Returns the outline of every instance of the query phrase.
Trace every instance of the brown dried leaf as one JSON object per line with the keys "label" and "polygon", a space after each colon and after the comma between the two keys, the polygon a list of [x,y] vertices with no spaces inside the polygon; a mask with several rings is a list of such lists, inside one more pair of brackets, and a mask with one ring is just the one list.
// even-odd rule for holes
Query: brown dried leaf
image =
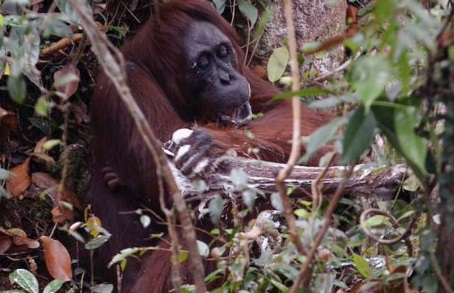
{"label": "brown dried leaf", "polygon": [[32,155],[32,159],[34,163],[38,164],[38,166],[42,166],[45,170],[51,170],[57,167],[57,164],[54,159],[50,156],[46,154],[42,153],[35,153],[33,154]]}
{"label": "brown dried leaf", "polygon": [[4,235],[0,235],[0,255],[4,254],[12,245],[13,244],[12,237],[10,236]]}
{"label": "brown dried leaf", "polygon": [[[37,248],[40,246],[39,242],[35,240],[29,239],[26,233],[21,229],[17,228],[13,228],[6,230],[0,227],[0,239],[4,240],[3,246],[0,242],[0,246],[5,247],[11,240],[11,243],[8,248],[4,251],[3,252],[10,249],[11,248],[15,248],[16,251],[24,250],[23,249],[24,246],[28,248],[33,249]],[[5,239],[9,237],[9,240]],[[0,247],[0,251],[2,250]]]}
{"label": "brown dried leaf", "polygon": [[38,187],[43,190],[47,190],[48,194],[52,197],[55,203],[62,201],[68,202],[78,209],[82,210],[82,206],[79,199],[72,191],[65,187],[62,192],[58,192],[59,181],[51,176],[47,173],[41,172],[36,172],[32,174],[32,180],[31,178],[32,183]]}
{"label": "brown dried leaf", "polygon": [[27,158],[23,163],[9,170],[13,175],[9,177],[6,183],[6,188],[8,193],[13,196],[18,197],[30,186],[31,182],[29,173],[30,165],[30,158]]}
{"label": "brown dried leaf", "polygon": [[36,144],[33,151],[34,154],[38,154],[45,153],[43,146],[48,140],[47,136],[45,136],[39,140]]}
{"label": "brown dried leaf", "polygon": [[13,238],[13,243],[18,246],[22,246],[23,245],[27,247],[28,248],[34,249],[39,247],[40,245],[38,241],[30,239],[28,237],[24,231],[18,228],[12,228],[7,230]]}
{"label": "brown dried leaf", "polygon": [[8,138],[10,133],[14,131],[17,131],[18,127],[18,120],[17,115],[0,107],[0,142],[4,141]]}
{"label": "brown dried leaf", "polygon": [[59,224],[63,224],[67,221],[71,221],[74,217],[73,211],[67,207],[68,203],[77,209],[82,210],[82,206],[77,196],[65,186],[62,192],[58,192],[59,186],[59,181],[54,178],[48,174],[43,172],[36,172],[32,174],[32,183],[42,190],[46,192],[53,200],[54,206],[51,211],[53,222]]}
{"label": "brown dried leaf", "polygon": [[72,279],[71,259],[69,254],[67,250],[62,243],[57,240],[51,238],[46,236],[39,237],[43,243],[44,253],[44,257],[47,269],[49,273],[53,278],[65,281],[68,281]]}
{"label": "brown dried leaf", "polygon": [[67,98],[73,95],[77,91],[79,83],[80,77],[80,72],[75,66],[71,64],[67,64],[67,65],[63,67],[59,70],[54,73],[54,84],[58,92],[64,94]]}
{"label": "brown dried leaf", "polygon": [[102,227],[102,223],[100,219],[97,217],[92,215],[92,216],[89,217],[86,222],[88,230],[89,230],[91,235],[94,237],[98,236],[99,235],[99,231],[95,228],[98,227]]}

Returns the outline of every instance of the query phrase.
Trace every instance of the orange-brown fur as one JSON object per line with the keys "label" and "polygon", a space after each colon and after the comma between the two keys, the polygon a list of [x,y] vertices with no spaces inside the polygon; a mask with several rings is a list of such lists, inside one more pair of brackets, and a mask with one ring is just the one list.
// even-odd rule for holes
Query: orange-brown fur
{"label": "orange-brown fur", "polygon": [[[285,162],[288,158],[291,148],[292,126],[292,109],[289,101],[272,102],[271,99],[280,92],[276,87],[264,81],[242,65],[236,69],[246,77],[251,86],[251,104],[254,113],[262,112],[264,117],[252,121],[243,128],[221,127],[215,123],[206,123],[202,121],[194,121],[194,106],[190,105],[175,78],[183,66],[181,40],[185,31],[193,21],[201,20],[210,22],[217,26],[232,42],[237,55],[239,64],[243,64],[244,57],[234,32],[229,23],[222,19],[208,2],[197,0],[178,0],[161,6],[134,38],[127,42],[122,50],[127,61],[128,82],[135,100],[140,106],[157,137],[163,142],[169,141],[172,133],[178,129],[195,125],[212,136],[213,142],[226,148],[235,148],[240,155],[249,156],[248,149],[253,146],[260,149],[258,158],[278,162]],[[157,178],[155,173],[153,160],[146,148],[134,124],[133,120],[120,99],[118,94],[104,73],[100,72],[91,104],[91,120],[93,131],[93,140],[94,164],[91,193],[94,212],[101,218],[105,227],[114,236],[101,248],[97,258],[98,272],[106,271],[105,267],[114,254],[127,247],[142,246],[154,244],[148,240],[149,233],[166,232],[165,227],[153,222],[148,229],[143,229],[136,214],[128,213],[144,206],[160,214]],[[139,260],[130,260],[122,284],[123,292],[168,292],[170,284],[170,256],[167,252],[158,251],[144,256]],[[302,104],[302,135],[308,135],[331,119],[331,115],[314,112]],[[102,169],[108,165],[121,179],[124,185],[114,190],[109,189],[104,181]],[[191,277],[187,267],[183,265],[183,275],[186,280]],[[251,140],[245,134],[246,128],[254,133],[255,139]],[[310,162],[315,165],[318,157],[324,153],[326,149],[318,153],[316,158]],[[111,281],[115,281],[115,272],[111,271]],[[167,248],[166,242],[161,242],[160,247]]]}

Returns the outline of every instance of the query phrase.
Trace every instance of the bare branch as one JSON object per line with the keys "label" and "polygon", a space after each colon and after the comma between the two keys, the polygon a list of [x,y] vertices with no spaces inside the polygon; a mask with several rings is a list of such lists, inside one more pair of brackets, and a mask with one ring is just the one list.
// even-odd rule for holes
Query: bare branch
{"label": "bare branch", "polygon": [[[403,180],[409,176],[409,172],[408,167],[404,165],[387,166],[378,166],[363,164],[354,166],[352,175],[345,183],[344,193],[359,196],[377,196],[383,198],[390,199],[394,197],[397,190],[401,187]],[[250,184],[266,193],[272,193],[278,191],[275,182],[275,175],[286,165],[283,164],[239,158],[225,157],[218,172],[213,174],[205,180],[209,188],[210,192],[222,191],[229,187],[233,187],[230,178],[230,172],[234,169],[241,169],[248,174]],[[314,181],[318,180],[319,189],[325,196],[329,196],[335,193],[342,181],[347,168],[343,166],[335,166],[327,168],[323,167],[316,167],[294,166],[292,173],[284,182],[284,188],[292,187],[296,188],[292,195],[295,197],[310,197]],[[191,182],[180,173],[175,167],[171,169],[177,179],[185,198],[192,196],[201,193],[191,186]],[[324,171],[325,173],[324,178],[318,178]]]}
{"label": "bare branch", "polygon": [[344,174],[342,180],[338,186],[334,195],[331,200],[324,217],[324,223],[322,227],[316,237],[312,247],[308,254],[305,262],[301,268],[295,281],[289,292],[292,293],[296,293],[301,284],[306,283],[311,279],[311,267],[317,251],[327,231],[330,226],[331,218],[334,213],[336,207],[343,195],[345,190],[346,184],[353,172],[354,169],[352,165]]}
{"label": "bare branch", "polygon": [[[287,163],[282,170],[280,170],[276,178],[276,182],[284,209],[290,235],[300,254],[306,254],[301,241],[297,234],[296,221],[289,199],[286,193],[286,189],[284,185],[284,181],[289,175],[293,167],[296,163],[300,156],[301,142],[301,127],[300,123],[301,119],[301,106],[300,97],[294,96],[292,99],[293,125],[292,146],[290,155]],[[290,58],[290,63],[292,78],[292,91],[297,92],[300,88],[300,79],[297,55],[295,32],[293,20],[292,5],[291,0],[284,0],[284,12],[286,21]]]}

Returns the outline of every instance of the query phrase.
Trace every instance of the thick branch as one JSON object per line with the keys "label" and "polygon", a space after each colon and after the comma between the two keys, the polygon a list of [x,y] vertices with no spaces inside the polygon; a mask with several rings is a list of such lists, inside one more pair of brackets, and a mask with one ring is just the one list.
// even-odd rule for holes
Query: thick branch
{"label": "thick branch", "polygon": [[[409,169],[404,165],[398,165],[386,167],[382,166],[380,167],[360,164],[355,166],[351,177],[345,182],[344,194],[373,195],[385,198],[392,198],[400,187],[403,181],[408,175]],[[276,192],[275,175],[283,168],[284,164],[275,163],[238,158],[226,158],[218,172],[205,179],[210,191],[221,191],[232,184],[229,178],[230,171],[236,168],[243,169],[249,176],[250,183],[261,190],[268,192]],[[312,183],[325,168],[313,167],[295,166],[291,174],[285,181],[287,187],[291,186],[296,187],[294,194],[297,196],[310,196]],[[324,177],[321,179],[322,191],[327,197],[335,192],[341,182],[346,171],[346,167],[340,166],[329,167]],[[186,198],[192,195],[199,193],[192,188],[190,182],[173,167],[173,173],[179,180],[179,184]]]}

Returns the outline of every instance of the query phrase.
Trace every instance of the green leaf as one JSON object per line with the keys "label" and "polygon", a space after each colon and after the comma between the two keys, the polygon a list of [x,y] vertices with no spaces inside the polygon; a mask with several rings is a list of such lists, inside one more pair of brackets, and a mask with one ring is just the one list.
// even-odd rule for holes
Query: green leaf
{"label": "green leaf", "polygon": [[252,28],[255,24],[257,20],[258,16],[258,12],[257,8],[252,5],[252,4],[245,0],[238,0],[238,7],[242,15],[248,19],[251,24],[251,26]]}
{"label": "green leaf", "polygon": [[406,159],[411,161],[418,169],[419,172],[423,174],[427,174],[425,167],[425,163],[428,150],[426,140],[416,134],[415,129],[419,122],[417,112],[415,107],[407,107],[401,111],[396,111],[395,116],[395,126],[396,134],[402,154]]}
{"label": "green leaf", "polygon": [[372,271],[369,265],[365,259],[359,255],[357,254],[353,254],[353,261],[358,271],[362,276],[366,278],[370,276]]}
{"label": "green leaf", "polygon": [[243,201],[248,209],[251,210],[253,209],[255,201],[257,197],[257,195],[254,189],[247,189],[242,192],[242,197]]}
{"label": "green leaf", "polygon": [[209,212],[210,214],[210,218],[213,224],[215,224],[219,223],[220,218],[222,214],[224,208],[224,204],[222,198],[219,194],[216,194],[210,201],[208,205]]}
{"label": "green leaf", "polygon": [[325,98],[311,102],[309,105],[310,108],[315,109],[333,108],[338,105],[342,103],[356,103],[359,101],[359,97],[355,94],[348,94],[346,95],[338,96],[334,96]]}
{"label": "green leaf", "polygon": [[30,293],[39,293],[39,287],[38,282],[36,278],[30,271],[23,269],[17,269],[9,275],[9,278],[11,283],[15,283],[18,285],[27,292]]}
{"label": "green leaf", "polygon": [[[280,93],[273,98],[273,101],[277,101],[289,98],[293,98],[294,96],[305,97],[314,97],[328,94],[330,92],[324,89],[313,87],[310,88],[305,88],[298,91],[288,91]],[[269,69],[269,64],[268,67]]]}
{"label": "green leaf", "polygon": [[424,139],[416,135],[415,130],[419,120],[417,114],[416,107],[405,105],[388,103],[390,105],[375,105],[371,108],[380,128],[386,136],[389,142],[406,160],[415,173],[419,180],[424,180],[424,177],[427,176],[427,172],[425,168],[425,162],[428,150]]}
{"label": "green leaf", "polygon": [[383,225],[387,220],[388,218],[384,216],[380,215],[376,215],[369,218],[365,221],[363,223],[364,226],[367,227],[375,227]]}
{"label": "green leaf", "polygon": [[186,284],[182,285],[180,289],[181,289],[181,293],[192,293],[196,292],[196,288],[195,285],[191,284]]}
{"label": "green leaf", "polygon": [[414,192],[415,192],[422,187],[421,184],[421,183],[418,178],[415,174],[411,174],[403,183],[403,184],[402,188],[407,191]]}
{"label": "green leaf", "polygon": [[[60,20],[62,20],[75,24],[79,24],[80,22],[78,13],[74,10],[70,2],[66,0],[57,0],[56,3],[59,9],[63,14],[65,17]],[[91,16],[93,13],[91,6],[86,0],[80,0],[78,5],[80,5],[80,7],[84,7]]]}
{"label": "green leaf", "polygon": [[271,203],[272,207],[279,211],[283,212],[284,210],[284,209],[279,193],[273,193],[271,196]]}
{"label": "green leaf", "polygon": [[30,0],[10,0],[8,1],[1,1],[3,2],[7,2],[12,3],[18,5],[25,6],[30,5]]}
{"label": "green leaf", "polygon": [[389,20],[388,18],[390,17],[392,13],[396,8],[396,4],[394,4],[399,2],[389,1],[378,1],[374,7],[375,12],[374,15],[379,20],[383,22],[388,22]]}
{"label": "green leaf", "polygon": [[417,212],[413,210],[409,210],[411,211],[407,211],[397,219],[397,221],[401,221],[401,220],[411,216]]}
{"label": "green leaf", "polygon": [[275,82],[281,78],[283,74],[284,73],[289,61],[289,51],[284,47],[279,47],[281,48],[276,48],[271,55],[268,62],[267,71],[269,81],[274,82]]}
{"label": "green leaf", "polygon": [[45,117],[49,115],[54,104],[47,99],[46,97],[42,96],[37,101],[35,105],[35,111],[39,116],[43,116]]}
{"label": "green leaf", "polygon": [[189,256],[189,253],[186,251],[179,251],[178,257],[178,261],[180,264],[188,260]]}
{"label": "green leaf", "polygon": [[11,75],[17,78],[22,74],[27,76],[29,80],[39,85],[41,83],[39,71],[36,75],[36,65],[39,59],[40,49],[40,34],[37,27],[29,24],[25,25],[21,23],[19,26],[12,26],[7,42],[5,42],[5,47],[11,55]]}
{"label": "green leaf", "polygon": [[273,286],[277,288],[280,292],[288,292],[289,290],[287,286],[283,284],[279,281],[273,278],[270,281]]}
{"label": "green leaf", "polygon": [[310,103],[309,107],[313,109],[322,109],[334,107],[343,103],[343,101],[337,97],[330,97],[322,99],[321,99]]}
{"label": "green leaf", "polygon": [[51,281],[49,284],[47,284],[43,291],[43,293],[56,293],[61,287],[65,282],[66,281],[56,279],[56,280]]}
{"label": "green leaf", "polygon": [[124,260],[128,257],[140,251],[140,248],[135,247],[133,248],[127,248],[122,250],[114,256],[108,265],[108,269],[109,268],[114,264],[120,262]]}
{"label": "green leaf", "polygon": [[89,250],[93,250],[98,248],[108,241],[111,236],[110,234],[106,235],[99,235],[90,240],[84,245],[85,249]]}
{"label": "green leaf", "polygon": [[265,9],[260,16],[256,25],[254,29],[254,39],[260,39],[266,28],[266,27],[270,20],[272,16],[272,11],[273,11],[272,7],[266,7]]}
{"label": "green leaf", "polygon": [[295,215],[300,218],[304,219],[308,219],[310,215],[310,212],[306,211],[308,210],[302,209],[296,209],[294,212]]}
{"label": "green leaf", "polygon": [[212,282],[220,278],[224,273],[224,269],[218,269],[208,274],[204,279],[207,284]]}
{"label": "green leaf", "polygon": [[390,68],[386,59],[381,56],[374,56],[370,57],[361,57],[354,65],[351,74],[351,80],[352,86],[356,91],[366,108],[366,112],[368,112],[371,105],[382,93],[386,84],[387,84],[390,79]]}
{"label": "green leaf", "polygon": [[44,38],[47,38],[52,35],[57,36],[62,38],[66,37],[71,38],[74,34],[69,25],[69,24],[62,21],[58,19],[51,19],[45,21],[43,33]]}
{"label": "green leaf", "polygon": [[411,60],[408,52],[403,52],[399,57],[399,58],[396,65],[397,65],[398,75],[400,81],[402,85],[402,93],[407,94],[410,90],[412,75]]}
{"label": "green leaf", "polygon": [[222,14],[224,12],[226,4],[225,6],[225,4],[226,0],[214,0],[211,2],[213,2],[219,14]]}
{"label": "green leaf", "polygon": [[2,168],[0,168],[0,180],[7,180],[9,177],[10,176],[10,172],[9,171]]}
{"label": "green leaf", "polygon": [[201,241],[197,240],[196,239],[198,250],[200,255],[204,257],[208,257],[209,255],[210,250],[207,244]]}
{"label": "green leaf", "polygon": [[51,139],[47,141],[43,144],[43,149],[47,151],[48,151],[59,145],[63,145],[63,142],[59,139]]}
{"label": "green leaf", "polygon": [[68,73],[57,79],[54,83],[54,87],[57,88],[65,86],[72,83],[79,82],[80,80],[79,76],[73,73]]}
{"label": "green leaf", "polygon": [[113,292],[114,288],[115,287],[111,284],[100,284],[90,287],[91,292],[96,293],[109,293]]}
{"label": "green leaf", "polygon": [[328,143],[334,136],[337,132],[339,128],[345,124],[347,120],[345,117],[340,117],[334,119],[329,123],[319,128],[314,132],[311,135],[306,145],[306,152],[300,160],[303,163],[307,162],[316,151],[322,147],[328,144]]}
{"label": "green leaf", "polygon": [[151,220],[149,216],[145,215],[141,215],[140,217],[140,221],[144,229],[145,228],[146,228],[151,224]]}
{"label": "green leaf", "polygon": [[[290,264],[282,263],[277,267],[278,272],[279,272],[283,275],[289,280],[294,280],[296,279],[298,275],[298,270]],[[269,263],[271,263],[274,261],[270,260]],[[289,291],[287,290],[283,291],[285,292]],[[268,266],[267,264],[264,266]]]}
{"label": "green leaf", "polygon": [[361,107],[357,109],[350,119],[344,136],[343,143],[343,150],[342,155],[340,160],[340,164],[347,164],[358,159],[369,146],[374,136],[375,132],[376,122],[373,113],[369,112],[368,114],[365,113],[365,109],[362,105]]}
{"label": "green leaf", "polygon": [[10,75],[8,78],[7,82],[7,86],[8,90],[10,96],[16,103],[21,104],[25,101],[26,95],[26,83],[24,79],[21,75],[17,76]]}
{"label": "green leaf", "polygon": [[243,170],[238,168],[236,168],[232,170],[230,175],[230,179],[234,185],[236,190],[240,191],[245,189],[248,188],[248,184],[249,177],[247,173]]}

